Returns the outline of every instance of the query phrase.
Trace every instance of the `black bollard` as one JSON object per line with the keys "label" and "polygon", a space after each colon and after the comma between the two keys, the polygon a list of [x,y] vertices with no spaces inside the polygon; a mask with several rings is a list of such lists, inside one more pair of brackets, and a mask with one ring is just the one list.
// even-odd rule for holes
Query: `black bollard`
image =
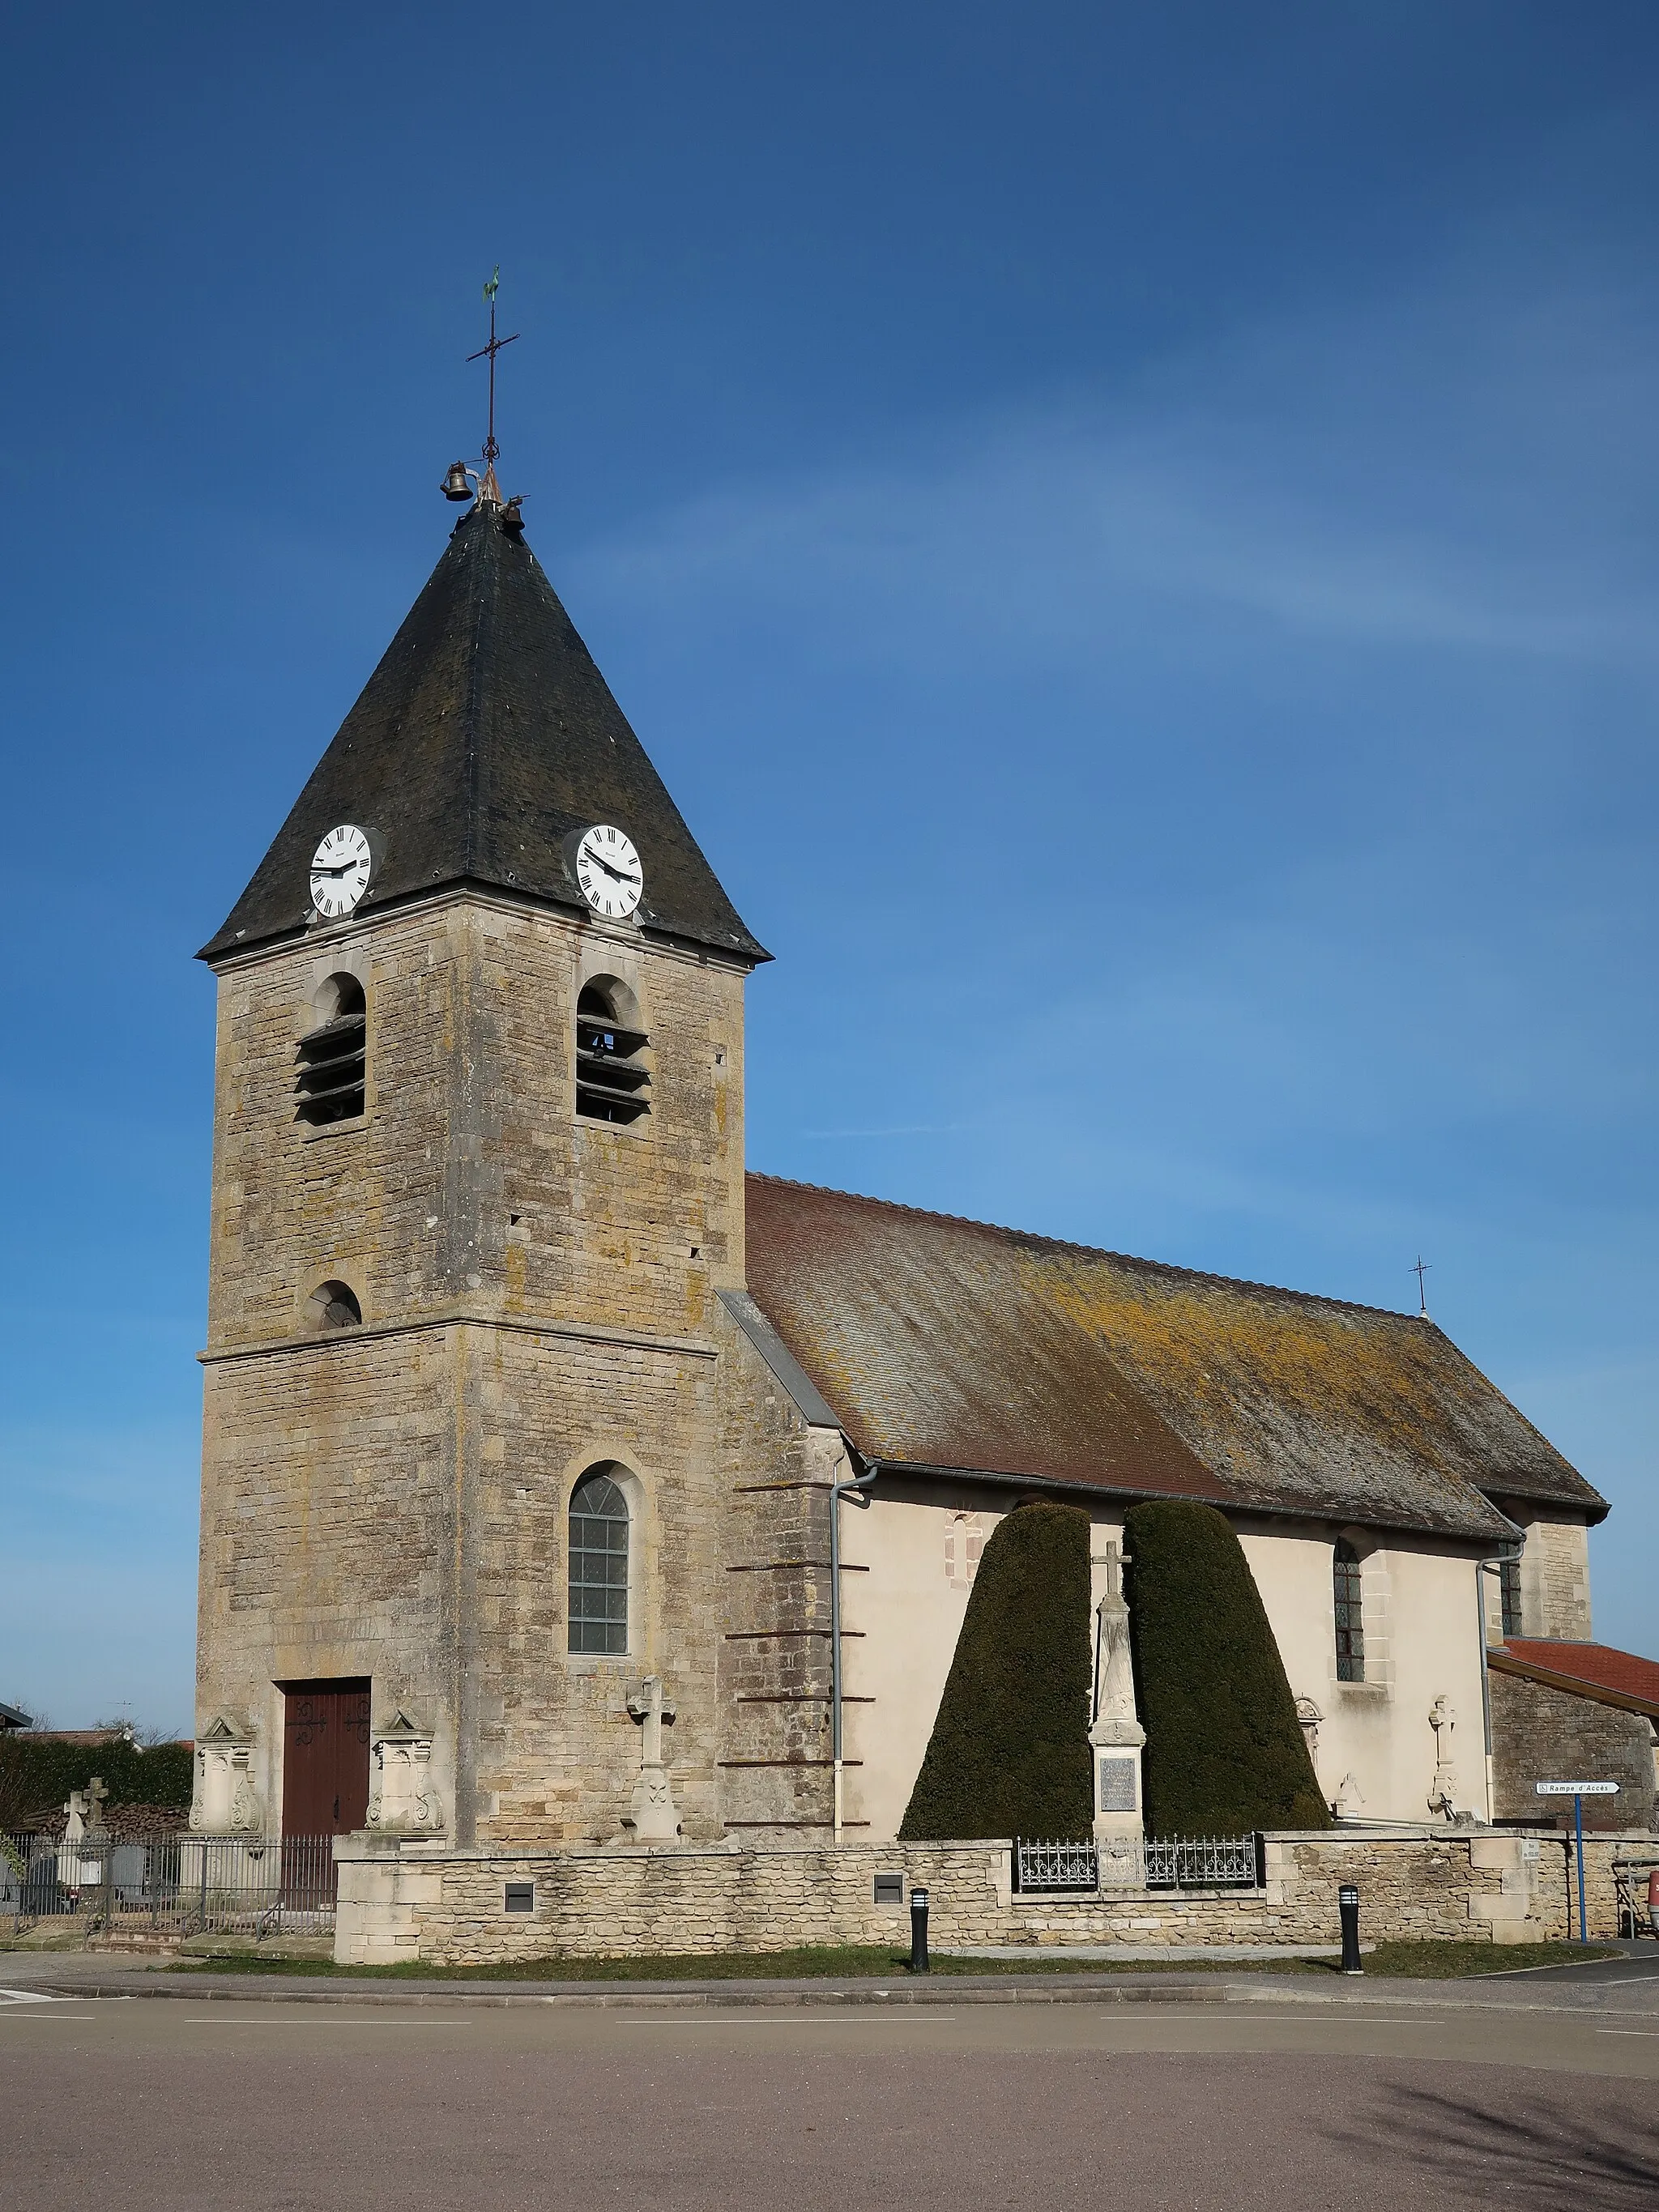
{"label": "black bollard", "polygon": [[927,1889],[913,1886],[910,1895],[911,1935],[911,1954],[908,1969],[913,1972],[926,1973],[929,1972],[928,1938],[929,1894]]}
{"label": "black bollard", "polygon": [[1346,1974],[1360,1974],[1363,1971],[1359,1949],[1358,1923],[1359,1896],[1357,1887],[1343,1883],[1338,1889],[1341,1930],[1341,1971]]}

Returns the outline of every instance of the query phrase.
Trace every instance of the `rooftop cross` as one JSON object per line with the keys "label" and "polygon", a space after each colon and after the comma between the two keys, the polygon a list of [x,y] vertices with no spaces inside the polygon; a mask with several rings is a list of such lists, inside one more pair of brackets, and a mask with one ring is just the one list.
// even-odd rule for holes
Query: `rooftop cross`
{"label": "rooftop cross", "polygon": [[490,335],[487,345],[466,358],[470,361],[489,357],[489,411],[488,433],[482,453],[487,467],[492,467],[500,450],[495,435],[494,416],[496,356],[506,345],[516,341],[520,332],[501,339],[496,335],[495,299],[499,286],[499,269],[497,265],[483,288],[483,297],[489,303],[490,313]]}
{"label": "rooftop cross", "polygon": [[1426,1272],[1430,1271],[1430,1263],[1425,1263],[1419,1256],[1412,1271],[1418,1277],[1419,1291],[1419,1317],[1427,1318],[1427,1314],[1424,1279]]}

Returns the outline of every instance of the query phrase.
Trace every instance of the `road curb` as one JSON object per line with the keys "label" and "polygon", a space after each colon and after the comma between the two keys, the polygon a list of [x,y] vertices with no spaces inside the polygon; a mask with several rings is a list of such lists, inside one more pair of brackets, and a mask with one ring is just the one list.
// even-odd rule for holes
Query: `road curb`
{"label": "road curb", "polygon": [[1535,1996],[1510,1987],[1380,1980],[1312,1988],[1291,1978],[1060,1976],[851,1983],[762,1981],[617,1984],[412,1983],[207,1975],[193,1972],[165,1977],[157,1972],[86,1979],[63,1974],[27,1983],[28,1989],[44,1997],[383,2007],[535,2008],[582,2010],[730,2010],[1007,2005],[1294,2006],[1304,2008],[1438,2010],[1583,2014],[1616,2009],[1605,2001],[1625,1984],[1583,1984]]}

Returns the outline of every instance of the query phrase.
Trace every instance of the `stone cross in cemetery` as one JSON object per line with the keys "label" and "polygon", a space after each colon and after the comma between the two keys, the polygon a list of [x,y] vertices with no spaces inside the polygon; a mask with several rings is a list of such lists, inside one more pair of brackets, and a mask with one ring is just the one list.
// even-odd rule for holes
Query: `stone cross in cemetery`
{"label": "stone cross in cemetery", "polygon": [[663,1752],[663,1728],[675,1720],[676,1708],[665,1699],[662,1678],[654,1675],[646,1679],[637,1692],[629,1695],[626,1703],[629,1714],[641,1728],[641,1765],[632,1802],[630,1826],[635,1840],[673,1842],[680,1832],[679,1817],[672,1799]]}

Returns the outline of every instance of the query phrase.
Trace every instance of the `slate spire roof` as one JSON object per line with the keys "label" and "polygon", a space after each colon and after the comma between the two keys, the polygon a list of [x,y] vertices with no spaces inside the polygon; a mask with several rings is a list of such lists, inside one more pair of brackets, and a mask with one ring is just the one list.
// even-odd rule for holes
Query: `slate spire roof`
{"label": "slate spire roof", "polygon": [[631,837],[642,860],[646,887],[637,917],[643,930],[705,945],[751,964],[770,957],[744,926],[523,537],[515,512],[483,500],[463,516],[438,564],[224,925],[199,956],[209,960],[303,931],[310,921],[308,864],[321,836],[337,823],[357,823],[379,841],[374,873],[360,913],[368,919],[401,901],[450,884],[471,882],[586,913],[571,866],[575,834],[599,821],[615,823]]}

